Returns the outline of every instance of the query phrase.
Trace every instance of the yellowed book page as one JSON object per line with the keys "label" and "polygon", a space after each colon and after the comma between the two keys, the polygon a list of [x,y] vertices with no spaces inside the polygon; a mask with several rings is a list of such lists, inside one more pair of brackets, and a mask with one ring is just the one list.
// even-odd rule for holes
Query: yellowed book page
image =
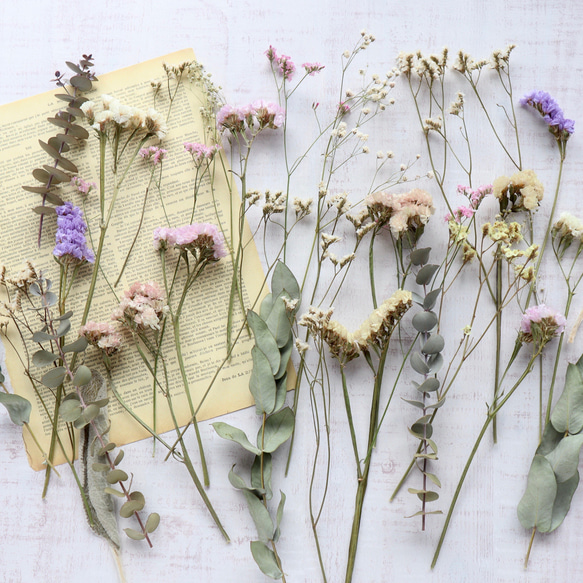
{"label": "yellowed book page", "polygon": [[[183,142],[203,142],[204,128],[199,111],[204,96],[195,85],[185,81],[177,92],[168,119],[169,133],[162,143],[169,155],[149,185],[150,166],[137,156],[120,189],[105,242],[96,291],[87,320],[107,321],[125,291],[133,282],[158,281],[162,288],[163,276],[160,258],[152,243],[152,231],[159,226],[178,227],[192,222],[195,169],[190,155],[184,151]],[[181,344],[192,401],[199,421],[252,405],[248,382],[251,366],[250,351],[254,340],[243,329],[231,357],[227,359],[226,327],[233,266],[229,256],[208,267],[188,294],[180,323]],[[56,224],[54,216],[45,217],[40,250],[36,244],[40,218],[30,210],[41,202],[41,196],[23,191],[21,185],[36,185],[30,174],[33,168],[53,163],[38,145],[38,139],[45,141],[59,131],[45,121],[64,106],[52,92],[0,107],[1,144],[0,191],[4,207],[0,220],[3,241],[1,259],[9,274],[17,271],[25,260],[32,260],[58,288],[59,267],[52,257]],[[170,102],[162,63],[176,64],[194,59],[193,51],[186,50],[99,77],[88,97],[96,102],[102,94],[109,94],[128,105],[143,108],[153,107],[166,114]],[[159,434],[174,427],[167,400],[142,361],[129,336],[126,348],[113,357],[113,379],[126,404]],[[11,324],[6,360],[13,390],[33,402],[31,425],[46,452],[50,446],[51,418],[54,414],[54,395],[37,381],[47,369],[31,369],[49,415],[42,411],[43,405],[26,375],[22,358],[27,358],[15,329]],[[221,223],[229,240],[230,216],[238,217],[240,198],[228,187],[223,159],[215,165],[214,194],[207,178],[196,195],[195,222]],[[178,426],[185,424],[192,418],[177,360],[171,324],[164,330],[163,357]],[[265,292],[265,277],[253,242],[245,248],[243,272],[243,295],[245,308],[253,307]],[[110,439],[120,446],[150,435],[111,397],[109,407],[111,425]],[[83,208],[88,225],[90,246],[96,251],[99,237],[99,190],[91,192],[85,200],[69,184],[60,187],[61,197]],[[99,142],[92,129],[83,148],[74,147],[66,156],[78,166],[80,178],[99,183]],[[75,340],[94,266],[86,265],[80,270],[66,305],[74,313],[68,342]],[[44,460],[36,444],[26,441],[32,468],[42,469]],[[85,364],[105,373],[95,348],[90,347],[84,354]],[[177,251],[168,251],[167,278],[172,276],[178,257]],[[233,334],[242,328],[243,310],[235,304]],[[69,457],[73,455],[70,436],[62,423],[61,438]],[[107,154],[106,202],[113,192],[109,169],[111,155]],[[137,238],[119,284],[114,287],[137,232]],[[150,80],[164,81],[155,98]],[[65,461],[61,450],[55,453],[55,464]],[[242,238],[247,241],[251,238],[247,224]],[[170,300],[176,306],[181,286]],[[183,267],[179,267],[179,281],[183,281]],[[162,378],[162,364],[159,360],[158,375]]]}

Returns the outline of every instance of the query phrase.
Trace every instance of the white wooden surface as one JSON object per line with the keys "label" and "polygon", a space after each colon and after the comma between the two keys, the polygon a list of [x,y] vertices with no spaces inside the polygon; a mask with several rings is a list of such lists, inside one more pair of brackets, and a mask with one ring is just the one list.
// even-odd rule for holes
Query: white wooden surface
{"label": "white wooden surface", "polygon": [[[328,68],[303,88],[298,103],[334,103],[341,52],[351,47],[364,27],[378,38],[360,60],[372,72],[389,70],[399,50],[439,51],[444,45],[482,57],[512,41],[518,45],[513,58],[516,96],[534,89],[546,89],[556,96],[568,116],[577,119],[583,83],[582,7],[577,3],[536,0],[528,3],[431,1],[421,0],[408,7],[399,1],[296,0],[293,4],[245,0],[166,0],[79,2],[24,0],[19,3],[0,3],[0,104],[48,90],[53,72],[85,52],[94,54],[98,74],[190,46],[212,74],[232,104],[276,97],[263,51],[271,44],[299,63],[318,60]],[[537,537],[528,571],[523,571],[522,562],[529,538],[515,516],[536,441],[537,386],[527,382],[503,412],[500,424],[501,444],[494,448],[488,438],[482,445],[459,502],[440,561],[432,573],[429,564],[444,518],[430,518],[427,532],[421,533],[418,520],[403,518],[417,510],[412,497],[404,493],[393,504],[387,501],[415,447],[406,430],[415,413],[396,400],[378,443],[366,503],[354,581],[371,583],[431,580],[438,582],[545,582],[555,579],[583,580],[581,521],[583,517],[583,493],[576,493],[569,516],[557,533]],[[151,507],[164,518],[154,538],[155,549],[124,539],[122,559],[128,583],[266,581],[250,558],[249,543],[256,534],[242,497],[226,481],[230,466],[249,462],[231,443],[218,439],[207,422],[201,425],[209,457],[212,482],[209,494],[233,540],[225,545],[181,467],[152,457],[149,441],[126,447],[126,460]],[[0,580],[6,582],[116,582],[116,566],[106,543],[89,532],[70,472],[63,468],[62,479],[53,481],[47,498],[41,501],[43,475],[29,470],[19,434],[2,409],[0,413]],[[299,430],[290,478],[284,479],[279,469],[273,482],[289,496],[279,548],[290,583],[321,581],[307,510],[307,489],[314,446],[308,401],[303,398],[298,415]],[[484,414],[490,388],[492,338],[447,406],[436,434],[441,447],[439,473],[444,484],[441,507],[445,509]],[[334,396],[332,483],[320,530],[329,582],[342,581],[354,496],[353,462],[339,394]],[[393,150],[403,162],[423,152],[419,131],[402,87],[388,123],[374,137],[377,147]],[[546,183],[549,199],[556,175],[556,153],[543,128],[529,112],[519,112],[527,156]],[[578,132],[569,145],[561,209],[582,214],[578,171],[582,153]],[[354,279],[337,305],[337,315],[353,328],[367,311],[368,291]],[[281,189],[283,176],[265,148],[255,158],[253,187]],[[484,158],[476,151],[481,184],[512,170],[496,156]],[[252,409],[229,415],[227,421],[254,431],[257,419]],[[303,175],[296,185],[298,196],[314,196],[317,180]],[[364,419],[369,404],[365,390],[357,390],[355,415]],[[347,190],[359,191],[358,172],[344,176]],[[290,130],[298,142],[310,112]],[[583,344],[566,350],[562,362],[580,355]],[[552,281],[546,281],[546,300],[551,303],[556,291]],[[442,228],[439,209],[429,236]],[[9,252],[9,241],[1,241],[0,256]],[[577,297],[572,312],[576,315],[583,305]],[[518,324],[508,324],[509,343]],[[363,303],[362,313],[352,313],[352,306]]]}

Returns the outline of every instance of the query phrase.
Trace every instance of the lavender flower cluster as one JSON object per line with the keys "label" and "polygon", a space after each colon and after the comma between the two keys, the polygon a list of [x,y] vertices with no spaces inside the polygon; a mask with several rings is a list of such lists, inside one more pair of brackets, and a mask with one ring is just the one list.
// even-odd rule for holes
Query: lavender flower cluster
{"label": "lavender flower cluster", "polygon": [[67,202],[63,205],[56,207],[57,221],[56,244],[53,250],[53,255],[66,263],[81,263],[85,261],[93,263],[95,259],[93,251],[87,247],[85,235],[87,226],[83,218],[83,213],[79,207],[75,206],[70,202]]}
{"label": "lavender flower cluster", "polygon": [[564,117],[563,110],[549,93],[544,91],[534,91],[524,96],[519,103],[524,106],[531,106],[539,112],[548,126],[550,131],[554,133],[560,133],[565,132],[569,135],[574,134],[574,120],[569,119]]}

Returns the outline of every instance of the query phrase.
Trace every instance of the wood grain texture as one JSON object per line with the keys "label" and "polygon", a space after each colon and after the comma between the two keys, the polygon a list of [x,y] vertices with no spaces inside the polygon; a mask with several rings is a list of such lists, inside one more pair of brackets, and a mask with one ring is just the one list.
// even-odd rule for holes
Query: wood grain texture
{"label": "wood grain texture", "polygon": [[[54,71],[82,53],[93,53],[99,74],[190,46],[221,86],[230,104],[276,98],[264,53],[270,43],[299,63],[319,60],[327,69],[298,92],[296,106],[306,113],[294,113],[291,145],[299,149],[311,120],[311,102],[319,102],[330,111],[336,104],[341,52],[355,44],[363,27],[378,38],[359,61],[371,72],[389,71],[399,50],[438,52],[444,45],[482,57],[512,41],[518,45],[513,57],[513,79],[517,95],[539,88],[553,93],[569,117],[577,118],[583,83],[583,4],[537,0],[527,3],[491,2],[418,1],[410,8],[399,2],[330,0],[277,3],[251,0],[83,1],[76,2],[24,0],[20,4],[0,2],[0,104],[47,90]],[[499,429],[502,443],[494,448],[489,437],[484,440],[459,501],[439,563],[433,572],[428,568],[444,517],[431,518],[423,534],[418,521],[403,518],[418,509],[412,497],[403,493],[391,504],[388,499],[415,447],[405,428],[415,419],[412,409],[396,397],[374,454],[354,581],[372,583],[431,580],[436,583],[544,583],[552,579],[583,580],[582,543],[583,493],[577,492],[565,524],[553,534],[537,537],[527,572],[521,567],[529,536],[516,519],[516,505],[521,497],[537,437],[537,385],[529,381],[502,411]],[[151,550],[122,536],[122,560],[128,583],[264,582],[248,552],[255,530],[242,497],[229,484],[226,477],[233,463],[243,467],[251,461],[231,443],[219,439],[207,422],[201,425],[212,477],[209,495],[233,541],[226,545],[209,518],[184,469],[153,451],[147,440],[127,447],[124,463],[147,496],[148,509],[163,516]],[[106,543],[94,536],[84,521],[84,513],[70,472],[63,466],[61,479],[54,479],[46,499],[41,501],[43,475],[30,471],[18,432],[2,409],[0,421],[0,579],[4,583],[59,582],[109,583],[117,580],[115,562]],[[282,478],[283,454],[276,461],[275,484],[287,493],[287,504],[279,549],[290,583],[309,583],[321,580],[307,509],[314,444],[310,406],[304,397],[298,412],[299,430],[290,478]],[[443,483],[441,507],[445,509],[483,418],[491,390],[493,336],[489,336],[448,405],[435,434],[440,447],[439,474]],[[321,520],[320,533],[330,583],[343,580],[355,487],[352,455],[340,391],[332,395],[332,484]],[[397,86],[397,102],[386,119],[370,136],[370,149],[393,150],[399,162],[413,159],[424,148],[404,88]],[[530,112],[518,111],[526,162],[545,178],[549,197],[556,179],[557,157],[550,139]],[[281,152],[275,136],[260,144],[252,162],[253,188],[282,189],[282,166],[272,154]],[[578,171],[583,152],[577,132],[569,143],[560,208],[583,216]],[[336,315],[354,329],[368,310],[368,289],[356,276],[336,305]],[[475,153],[481,170],[477,181],[483,183],[511,170],[498,151],[481,152],[479,146]],[[355,415],[362,436],[368,404],[366,387],[355,382]],[[314,164],[296,179],[297,196],[315,196]],[[223,418],[254,433],[258,421],[252,408]],[[358,200],[362,177],[352,166],[339,176]],[[543,279],[547,303],[564,294],[554,278]],[[477,143],[491,139],[483,120],[476,118],[473,126]],[[581,339],[564,351],[561,362],[573,361],[583,350]],[[505,349],[511,346],[518,322],[505,320]],[[428,237],[440,237],[442,207],[428,231]],[[453,309],[449,316],[460,330],[465,324],[464,314]],[[576,315],[583,307],[578,296],[571,311]],[[380,282],[383,293],[391,290],[388,277]],[[0,257],[9,251],[9,242],[2,241]],[[300,250],[290,263],[300,265],[303,258]],[[541,230],[549,208],[540,210]],[[458,299],[462,306],[466,297],[463,285]],[[401,388],[396,396],[407,396],[408,387]],[[358,364],[357,378],[367,372]]]}

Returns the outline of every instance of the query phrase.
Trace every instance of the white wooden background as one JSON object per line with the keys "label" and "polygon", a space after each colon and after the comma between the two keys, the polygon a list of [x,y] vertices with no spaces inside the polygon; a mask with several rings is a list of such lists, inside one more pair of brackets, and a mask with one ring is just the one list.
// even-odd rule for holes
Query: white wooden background
{"label": "white wooden background", "polygon": [[[0,2],[0,104],[48,90],[53,72],[85,52],[94,54],[98,74],[191,46],[234,104],[276,97],[263,51],[271,44],[297,62],[320,61],[328,68],[304,87],[297,103],[335,103],[340,54],[354,45],[363,27],[378,38],[359,62],[380,73],[390,69],[399,50],[439,51],[444,45],[482,57],[512,41],[518,45],[513,58],[516,96],[533,89],[546,89],[556,96],[568,116],[577,119],[583,83],[583,6],[576,2],[534,0],[530,2],[465,2],[420,0],[409,5],[395,1],[300,0],[282,3],[247,0],[143,0],[79,2],[21,0],[20,4]],[[536,385],[526,383],[501,415],[501,445],[483,444],[459,502],[440,561],[433,573],[428,567],[444,518],[430,518],[427,532],[421,534],[418,521],[403,518],[417,509],[411,496],[404,494],[391,504],[387,500],[415,446],[405,430],[415,412],[396,401],[376,450],[365,509],[354,581],[371,583],[431,580],[437,582],[546,582],[554,579],[583,580],[582,542],[583,493],[576,493],[569,516],[557,532],[536,539],[528,572],[521,567],[529,536],[518,522],[515,508],[523,492],[536,438]],[[213,481],[209,493],[233,540],[225,545],[179,465],[152,458],[149,441],[126,447],[126,461],[152,508],[164,518],[154,537],[155,549],[123,538],[122,559],[128,583],[266,582],[249,555],[249,542],[256,535],[243,499],[226,481],[231,464],[249,462],[234,445],[217,438],[208,423],[201,424]],[[106,543],[92,534],[85,523],[82,506],[71,476],[64,467],[62,479],[53,481],[46,501],[40,499],[44,474],[30,471],[17,430],[0,410],[0,580],[6,582],[116,582],[116,566]],[[289,495],[279,548],[289,582],[321,581],[307,511],[307,488],[313,449],[309,405],[304,398],[298,413],[299,432],[291,475],[287,480],[278,471],[274,483]],[[442,448],[438,472],[444,484],[441,507],[445,509],[484,414],[491,388],[489,359],[493,343],[492,338],[447,406],[436,435]],[[334,448],[333,484],[320,529],[330,582],[342,581],[354,497],[353,464],[341,401],[337,397],[333,414]],[[404,161],[423,151],[417,124],[402,86],[383,133],[375,135],[371,151],[391,149]],[[541,124],[529,112],[519,112],[527,154],[546,183],[549,201],[556,174],[556,153]],[[578,174],[581,157],[580,137],[577,132],[569,145],[561,209],[582,213]],[[337,315],[354,328],[368,309],[352,314],[350,306],[368,303],[367,287],[352,281],[337,306]],[[281,188],[283,179],[263,147],[252,170],[254,188]],[[512,170],[478,149],[481,184]],[[227,422],[254,430],[257,419],[252,409],[229,415]],[[306,176],[297,181],[298,196],[314,196],[317,182]],[[289,131],[298,142],[311,115],[310,109]],[[360,390],[355,415],[365,417],[369,399]],[[563,364],[582,352],[581,341],[564,352]],[[359,191],[359,176],[345,176],[347,190]],[[554,283],[545,281],[547,303],[553,303]],[[0,256],[9,252],[10,241],[0,241]],[[509,339],[518,325],[508,323]],[[583,307],[577,297],[573,314]],[[436,216],[434,232],[443,228]]]}

